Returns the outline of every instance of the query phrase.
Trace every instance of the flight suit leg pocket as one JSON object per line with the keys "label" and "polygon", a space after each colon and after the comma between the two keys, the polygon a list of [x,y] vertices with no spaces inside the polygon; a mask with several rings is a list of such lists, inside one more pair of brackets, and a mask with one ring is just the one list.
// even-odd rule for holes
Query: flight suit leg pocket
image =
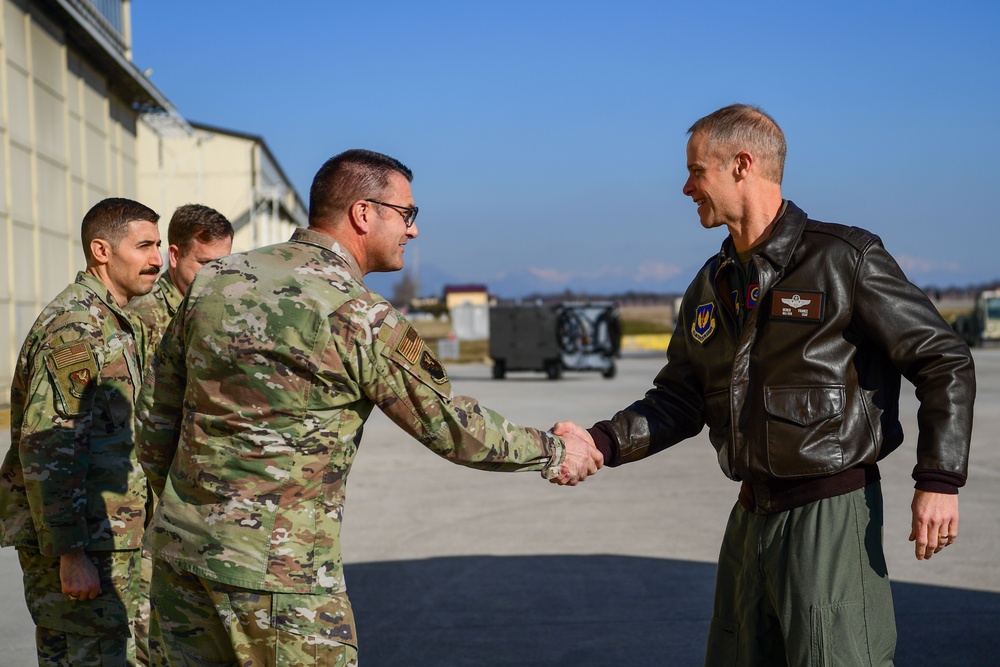
{"label": "flight suit leg pocket", "polygon": [[835,667],[870,664],[867,646],[867,635],[864,604],[860,602],[842,602],[837,604],[811,607],[811,628],[810,667]]}
{"label": "flight suit leg pocket", "polygon": [[712,617],[707,643],[705,662],[706,667],[733,667],[737,666],[738,651],[739,625],[735,622],[717,617]]}

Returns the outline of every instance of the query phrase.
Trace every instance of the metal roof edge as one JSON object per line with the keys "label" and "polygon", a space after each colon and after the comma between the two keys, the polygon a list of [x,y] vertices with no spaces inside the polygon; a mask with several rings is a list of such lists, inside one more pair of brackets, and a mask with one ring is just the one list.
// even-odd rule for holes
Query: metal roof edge
{"label": "metal roof edge", "polygon": [[108,77],[111,88],[120,94],[141,112],[164,112],[186,123],[169,100],[109,39],[80,8],[78,0],[34,0],[34,4],[57,20],[57,24],[66,31],[67,41],[91,58],[101,72]]}

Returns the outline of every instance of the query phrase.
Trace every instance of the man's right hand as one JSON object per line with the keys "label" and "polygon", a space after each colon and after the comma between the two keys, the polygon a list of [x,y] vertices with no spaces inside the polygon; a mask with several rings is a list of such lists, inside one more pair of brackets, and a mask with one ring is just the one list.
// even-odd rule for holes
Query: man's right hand
{"label": "man's right hand", "polygon": [[60,577],[62,592],[72,599],[81,600],[88,600],[98,597],[101,593],[100,579],[96,568],[86,553],[82,551],[61,555],[60,560]]}
{"label": "man's right hand", "polygon": [[552,429],[553,434],[559,436],[564,441],[566,452],[560,475],[554,477],[549,481],[562,485],[575,485],[583,481],[589,476],[595,474],[604,464],[603,456],[596,446],[590,434],[583,428],[571,422],[559,422]]}

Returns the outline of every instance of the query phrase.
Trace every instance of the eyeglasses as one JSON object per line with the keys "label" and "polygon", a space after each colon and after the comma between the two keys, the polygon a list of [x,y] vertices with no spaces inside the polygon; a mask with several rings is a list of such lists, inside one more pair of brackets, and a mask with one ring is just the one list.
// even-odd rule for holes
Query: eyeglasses
{"label": "eyeglasses", "polygon": [[407,228],[411,228],[415,221],[419,210],[417,206],[413,206],[409,207],[387,203],[376,199],[365,199],[365,201],[376,204],[389,207],[400,213],[403,218],[404,223]]}

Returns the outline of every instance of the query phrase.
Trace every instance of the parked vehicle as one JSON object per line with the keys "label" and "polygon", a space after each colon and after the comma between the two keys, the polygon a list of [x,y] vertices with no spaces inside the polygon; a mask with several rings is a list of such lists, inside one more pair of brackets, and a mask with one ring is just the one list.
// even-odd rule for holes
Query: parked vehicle
{"label": "parked vehicle", "polygon": [[605,378],[612,378],[616,373],[615,359],[620,352],[621,334],[620,315],[616,304],[607,302],[588,302],[584,303],[564,303],[553,306],[541,305],[503,305],[490,307],[490,355],[494,361],[493,378],[503,379],[508,371],[543,371],[552,379],[560,378],[564,370],[584,371],[593,370],[600,371]]}
{"label": "parked vehicle", "polygon": [[995,341],[1000,341],[1000,290],[990,290],[981,292],[977,295],[973,311],[967,315],[962,315],[955,319],[952,325],[954,329],[967,343],[971,347],[979,346],[986,342]]}

